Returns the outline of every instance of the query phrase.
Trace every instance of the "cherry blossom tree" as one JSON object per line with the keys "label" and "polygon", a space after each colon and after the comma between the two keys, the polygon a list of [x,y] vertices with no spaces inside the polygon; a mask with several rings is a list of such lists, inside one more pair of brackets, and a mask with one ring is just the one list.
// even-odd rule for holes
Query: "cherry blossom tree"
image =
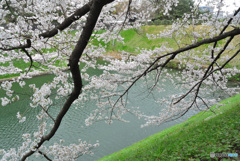
{"label": "cherry blossom tree", "polygon": [[[53,137],[61,124],[62,120],[73,103],[83,107],[86,101],[95,100],[98,108],[91,112],[85,122],[88,126],[99,120],[111,123],[115,120],[127,122],[123,117],[125,113],[131,113],[137,117],[145,119],[146,123],[141,126],[157,125],[181,117],[192,108],[207,109],[219,100],[218,98],[209,100],[206,95],[219,89],[223,90],[225,95],[233,95],[237,93],[238,88],[231,88],[227,86],[228,79],[239,74],[240,70],[236,67],[226,68],[229,63],[239,59],[239,36],[240,32],[239,23],[239,6],[232,14],[226,14],[224,19],[219,19],[219,13],[226,5],[223,0],[209,0],[208,5],[215,7],[216,14],[205,13],[199,14],[199,6],[204,2],[196,1],[191,13],[186,13],[163,31],[156,35],[147,34],[149,39],[153,39],[166,37],[173,39],[179,49],[174,49],[167,42],[151,50],[147,49],[136,49],[136,54],[123,51],[118,51],[122,57],[118,59],[106,53],[106,47],[100,43],[94,44],[92,40],[102,41],[106,44],[112,41],[125,42],[119,33],[123,30],[132,28],[141,30],[141,26],[146,25],[149,20],[154,19],[150,13],[159,10],[153,1],[144,0],[144,4],[149,12],[141,9],[143,1],[135,0],[58,0],[43,0],[39,1],[33,0],[0,0],[0,7],[0,51],[2,62],[13,62],[19,58],[31,64],[24,70],[19,70],[11,64],[7,69],[1,70],[1,74],[6,70],[10,73],[19,72],[21,76],[2,81],[1,88],[6,94],[1,100],[2,107],[22,99],[12,88],[12,83],[18,83],[23,90],[26,85],[24,80],[39,74],[48,72],[55,76],[53,81],[44,83],[39,89],[35,84],[28,85],[32,90],[33,94],[29,97],[31,101],[28,108],[41,109],[37,117],[39,124],[38,130],[32,134],[24,133],[22,146],[17,149],[1,150],[3,160],[25,160],[33,154],[40,154],[48,160],[52,157],[56,160],[74,160],[84,154],[92,154],[91,149],[97,147],[100,143],[90,144],[80,139],[79,143],[63,146],[56,143],[50,146],[43,144]],[[160,98],[156,100],[160,105],[164,104],[167,107],[156,116],[149,116],[140,111],[139,107],[127,107],[128,95],[134,85],[141,80],[149,79],[141,85],[147,86],[150,94],[153,90],[164,92],[160,83],[167,79],[173,82],[175,88],[182,89],[180,93],[174,94],[169,98]],[[178,5],[179,0],[161,0],[165,3],[160,7],[164,14],[168,14],[172,7]],[[60,105],[61,109],[55,118],[49,111],[56,99],[65,101]],[[173,62],[177,64],[177,68],[181,69],[178,75],[170,75],[166,66]],[[88,68],[100,69],[104,72],[97,76],[86,72]],[[27,117],[17,112],[17,117],[20,123],[26,121]],[[98,64],[99,59],[109,62],[104,64]],[[56,60],[62,62],[61,66],[55,65]],[[136,21],[129,23],[132,18],[137,17]],[[47,123],[47,120],[52,120],[53,125]],[[190,42],[184,41],[190,38]],[[83,87],[83,81],[87,82]],[[121,9],[116,10],[121,5]]]}

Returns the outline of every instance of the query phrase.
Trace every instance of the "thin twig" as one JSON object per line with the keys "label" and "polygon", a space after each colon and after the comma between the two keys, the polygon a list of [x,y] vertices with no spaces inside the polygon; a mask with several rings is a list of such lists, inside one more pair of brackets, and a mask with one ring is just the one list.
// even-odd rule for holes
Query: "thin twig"
{"label": "thin twig", "polygon": [[43,156],[49,161],[52,161],[52,159],[51,159],[44,153],[42,151],[38,150],[37,152]]}

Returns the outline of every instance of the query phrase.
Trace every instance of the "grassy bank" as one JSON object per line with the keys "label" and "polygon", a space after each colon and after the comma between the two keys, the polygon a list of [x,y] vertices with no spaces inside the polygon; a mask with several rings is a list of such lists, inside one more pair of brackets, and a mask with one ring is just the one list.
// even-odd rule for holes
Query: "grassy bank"
{"label": "grassy bank", "polygon": [[[111,41],[106,44],[102,41],[98,41],[97,39],[93,39],[91,43],[95,45],[99,45],[106,46],[106,54],[112,55],[113,57],[120,58],[119,53],[123,50],[130,53],[135,54],[139,53],[139,49],[153,49],[161,46],[164,44],[165,46],[174,50],[178,49],[180,44],[180,47],[187,45],[185,44],[190,44],[193,38],[190,34],[186,34],[181,40],[181,44],[176,43],[181,39],[173,37],[174,38],[164,37],[165,38],[149,39],[147,38],[147,34],[158,34],[159,32],[171,27],[172,26],[166,26],[161,25],[157,26],[143,26],[140,30],[134,29],[124,30],[119,33],[124,39],[124,44],[120,42],[115,41]],[[13,61],[13,65],[23,71],[29,70],[28,69],[30,62],[26,62],[21,58]],[[236,66],[239,70],[240,68],[239,60],[240,62],[240,56],[237,56],[231,63],[226,66],[229,68]],[[18,73],[14,74],[8,74],[0,75],[0,79],[15,77],[21,75]],[[167,66],[173,68],[178,68],[179,61],[177,60],[175,61],[171,61]],[[185,32],[199,31],[203,30],[202,26],[198,26],[195,28],[190,28]],[[240,36],[236,36],[233,40],[232,45],[234,46],[238,45],[239,47]],[[67,67],[67,63],[64,61],[59,61],[54,64],[59,67]],[[34,62],[34,66],[33,69],[40,70],[40,68],[45,68],[45,67],[38,63]],[[235,50],[228,50],[223,54],[230,56],[235,53],[236,48]],[[204,45],[199,47],[200,51],[204,51],[209,45]],[[0,66],[8,67],[11,64],[8,62],[4,63],[0,63]],[[223,40],[218,42],[218,46],[223,46],[227,40]],[[42,49],[41,53],[46,53],[56,50],[54,49],[48,50]],[[186,57],[186,61],[196,63],[195,60],[191,60],[191,56],[187,58]],[[194,55],[202,56],[202,52],[198,53],[194,53]],[[207,60],[205,65],[210,64]],[[238,75],[236,79],[240,79]],[[219,62],[220,65],[223,62]],[[39,68],[34,68],[38,66]],[[209,44],[212,45],[214,44]]]}
{"label": "grassy bank", "polygon": [[[217,160],[217,158],[210,158],[210,152],[219,153],[238,153],[239,156],[240,154],[240,94],[233,97],[227,99],[221,102],[222,106],[216,105],[210,108],[215,111],[216,114],[210,111],[202,112],[192,117],[183,123],[173,126],[132,145],[120,151],[114,153],[99,160],[101,161],[118,160],[179,160]],[[237,158],[227,158],[230,159],[239,160],[240,157]]]}
{"label": "grassy bank", "polygon": [[[22,70],[23,71],[28,71],[30,66],[31,62],[26,62],[21,58],[12,60],[12,62],[13,60],[12,65],[15,67]],[[31,68],[30,72],[32,72],[33,70],[44,71],[41,69],[47,69],[47,67],[42,65],[40,64],[42,63],[36,62],[33,61],[33,66]],[[20,76],[20,73],[10,73],[6,74],[0,75],[0,79],[4,80],[5,79],[9,79],[11,78]],[[62,67],[64,69],[68,68],[67,67],[67,63],[65,62],[67,61],[57,60],[52,64],[57,67]],[[11,64],[8,62],[4,62],[6,63],[0,63],[0,66],[5,67],[7,67]]]}
{"label": "grassy bank", "polygon": [[[124,30],[119,33],[124,39],[124,43],[119,42],[115,41],[111,41],[106,44],[102,41],[98,41],[95,39],[91,42],[95,45],[101,44],[102,46],[106,46],[106,53],[104,54],[110,55],[118,59],[121,57],[121,51],[125,51],[133,54],[134,55],[140,52],[140,49],[145,49],[152,50],[158,47],[160,47],[164,44],[167,48],[171,48],[172,50],[176,50],[192,43],[192,40],[195,38],[190,34],[194,31],[201,33],[206,32],[208,36],[211,32],[206,30],[210,30],[210,27],[198,26],[194,28],[190,28],[186,30],[186,35],[179,35],[183,38],[176,37],[173,33],[173,38],[167,37],[152,39],[148,39],[146,34],[152,34],[156,35],[172,26],[165,26],[161,25],[159,26],[142,26],[140,30],[134,29]],[[205,57],[205,63],[200,62],[196,56],[200,58],[204,55],[209,55],[210,57],[211,53],[205,53],[205,50],[213,45],[213,43],[209,44],[206,44],[192,50],[198,51],[199,52],[194,52],[190,55],[184,56],[185,61],[189,63],[195,64],[197,63],[201,64],[204,69],[210,64],[209,58]],[[236,49],[228,49],[224,51],[222,56],[231,57],[240,47],[239,40],[240,42],[240,35],[237,35],[230,44],[230,46],[236,46]],[[226,68],[231,68],[235,67],[240,70],[240,65],[239,63],[240,59],[240,55],[237,55],[231,62],[226,65]],[[179,68],[179,62],[178,58],[174,58],[176,59],[168,63],[167,67],[174,68]],[[218,41],[217,47],[223,47],[227,41],[227,40],[222,40]],[[234,77],[230,79],[234,80],[240,80],[239,74]],[[217,64],[221,65],[225,62],[219,60]],[[201,41],[202,39],[198,37],[197,41]],[[227,30],[233,30],[230,26]],[[184,64],[180,66],[184,69]],[[178,40],[181,42],[177,45]],[[214,54],[217,55],[217,53]],[[179,54],[182,55],[184,54]]]}

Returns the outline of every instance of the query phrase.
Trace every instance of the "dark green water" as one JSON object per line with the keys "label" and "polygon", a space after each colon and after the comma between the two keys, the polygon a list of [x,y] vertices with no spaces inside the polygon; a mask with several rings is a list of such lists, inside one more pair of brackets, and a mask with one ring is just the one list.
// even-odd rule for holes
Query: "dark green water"
{"label": "dark green water", "polygon": [[[180,123],[199,112],[200,111],[192,111],[180,119],[158,126],[153,126],[142,128],[139,126],[145,122],[135,117],[130,114],[126,114],[125,118],[131,122],[129,123],[125,123],[118,121],[114,121],[114,123],[110,125],[103,122],[97,122],[87,128],[84,123],[89,114],[96,106],[94,102],[86,102],[83,108],[77,108],[77,104],[73,105],[65,117],[59,129],[56,134],[50,142],[45,144],[50,144],[54,142],[59,142],[60,139],[64,139],[66,145],[77,142],[78,139],[85,140],[90,143],[94,143],[99,139],[100,146],[94,150],[94,156],[85,155],[79,158],[79,160],[94,160],[99,159],[105,156],[122,149],[153,134],[161,131],[164,129],[176,124]],[[31,133],[37,129],[37,120],[36,115],[39,109],[34,109],[29,106],[29,96],[20,95],[23,100],[13,104],[4,107],[0,107],[0,149],[4,149],[7,150],[12,147],[16,148],[22,144],[22,134],[27,133]],[[153,97],[147,93],[145,88],[141,86],[141,81],[138,84],[134,86],[129,95],[129,100],[128,107],[135,106],[141,106],[144,111],[148,114],[155,114],[160,112],[161,108],[158,103],[156,103]],[[27,84],[35,83],[40,85],[47,81],[51,81],[53,77],[52,75],[45,75],[26,80]],[[165,85],[166,89],[164,96],[178,92],[180,92],[173,88],[170,82],[166,81]],[[27,121],[19,125],[16,115],[19,110],[21,113],[25,113],[27,117]],[[57,113],[60,109],[62,105],[57,105],[51,108],[53,113]],[[14,86],[15,90],[21,93],[26,92],[27,94],[29,89],[22,89]],[[44,160],[45,159],[32,157],[29,160],[34,161]]]}

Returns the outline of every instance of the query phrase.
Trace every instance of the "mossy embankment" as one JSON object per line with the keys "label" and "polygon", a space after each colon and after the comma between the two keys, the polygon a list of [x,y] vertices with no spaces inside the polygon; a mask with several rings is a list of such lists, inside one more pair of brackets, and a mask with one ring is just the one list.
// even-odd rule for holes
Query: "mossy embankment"
{"label": "mossy embankment", "polygon": [[[217,105],[212,106],[211,108],[215,113],[211,112],[210,110],[201,112],[182,123],[171,127],[164,130],[145,139],[134,144],[133,145],[122,150],[114,153],[99,160],[100,161],[107,161],[112,160],[116,161],[135,160],[150,160],[148,161],[157,160],[212,160],[218,160],[216,157],[212,158],[210,157],[210,153],[238,153],[240,156],[240,94],[237,95],[222,101]],[[238,158],[227,158],[230,159],[239,160],[240,158],[238,155]]]}

